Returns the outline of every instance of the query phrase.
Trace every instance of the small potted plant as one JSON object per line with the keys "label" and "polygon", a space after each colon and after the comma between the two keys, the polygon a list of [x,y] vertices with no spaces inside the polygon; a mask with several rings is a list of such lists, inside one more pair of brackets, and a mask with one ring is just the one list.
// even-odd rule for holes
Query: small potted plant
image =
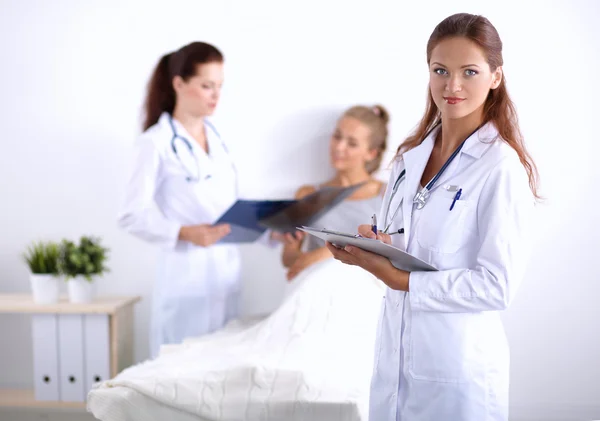
{"label": "small potted plant", "polygon": [[92,302],[96,294],[95,279],[103,275],[108,269],[105,265],[108,249],[101,246],[99,238],[83,236],[80,240],[79,245],[67,240],[63,240],[60,249],[58,263],[59,272],[64,275],[68,288],[69,301],[75,303],[87,303]]}
{"label": "small potted plant", "polygon": [[60,282],[57,264],[59,252],[58,243],[37,241],[29,245],[23,256],[30,270],[30,282],[32,290],[34,302],[42,304],[56,303],[59,299],[60,287]]}

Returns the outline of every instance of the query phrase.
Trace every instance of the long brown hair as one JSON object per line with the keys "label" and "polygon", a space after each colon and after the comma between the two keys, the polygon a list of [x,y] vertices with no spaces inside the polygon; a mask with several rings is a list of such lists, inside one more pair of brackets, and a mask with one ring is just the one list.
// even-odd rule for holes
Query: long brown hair
{"label": "long brown hair", "polygon": [[172,83],[174,76],[179,76],[186,81],[197,73],[197,65],[215,62],[223,63],[224,59],[222,53],[215,47],[209,44],[202,42],[192,42],[176,51],[165,55],[160,59],[151,77],[147,87],[147,94],[144,105],[145,116],[144,120],[143,129],[145,130],[157,123],[161,114],[165,111],[172,114],[176,101],[176,97]]}
{"label": "long brown hair", "polygon": [[[492,72],[503,65],[502,48],[502,43],[497,31],[490,21],[484,17],[465,13],[460,13],[448,17],[438,24],[430,36],[427,46],[427,64],[429,65],[432,52],[439,42],[449,37],[464,37],[476,43],[483,51]],[[530,188],[536,199],[540,199],[538,192],[538,174],[536,165],[525,146],[518,122],[518,118],[515,107],[507,91],[505,78],[503,73],[500,85],[495,89],[491,89],[484,104],[484,123],[493,122],[497,129],[501,138],[515,150],[528,175]],[[425,113],[416,129],[398,148],[397,156],[419,145],[424,140],[425,134],[438,123],[441,117],[440,112],[433,100],[430,90],[428,89],[426,108]]]}

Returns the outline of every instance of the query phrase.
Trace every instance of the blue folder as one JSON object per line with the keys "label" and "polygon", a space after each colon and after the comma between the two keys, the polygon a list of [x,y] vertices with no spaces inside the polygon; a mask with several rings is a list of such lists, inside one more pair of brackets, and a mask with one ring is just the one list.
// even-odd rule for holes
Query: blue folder
{"label": "blue folder", "polygon": [[283,233],[294,232],[298,226],[308,226],[349,196],[364,184],[359,184],[347,187],[336,187],[326,186],[299,200],[239,200],[222,215],[216,223],[229,223],[232,231],[218,243],[243,243],[254,242],[268,229]]}
{"label": "blue folder", "polygon": [[270,216],[294,203],[293,200],[264,201],[244,200],[239,200],[221,216],[216,224],[225,223],[230,224],[231,230],[230,234],[223,238],[219,243],[241,243],[252,242],[258,239],[268,228],[259,223],[264,218]]}

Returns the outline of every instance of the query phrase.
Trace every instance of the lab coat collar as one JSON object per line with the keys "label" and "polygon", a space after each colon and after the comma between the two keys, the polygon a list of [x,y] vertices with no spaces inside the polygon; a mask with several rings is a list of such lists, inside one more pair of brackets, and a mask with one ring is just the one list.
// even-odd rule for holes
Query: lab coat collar
{"label": "lab coat collar", "polygon": [[[477,159],[481,157],[488,148],[491,143],[499,137],[499,133],[494,123],[492,122],[487,122],[475,133],[467,139],[460,153],[465,154]],[[435,138],[442,126],[439,126],[434,129],[420,145],[405,153],[404,156],[409,153],[421,149],[420,152],[427,151],[427,158],[428,158],[432,150]]]}
{"label": "lab coat collar", "polygon": [[161,128],[171,131],[171,128],[169,122],[169,113],[167,112],[162,112],[159,118],[158,123]]}
{"label": "lab coat collar", "polygon": [[[459,154],[466,154],[474,158],[479,159],[492,143],[499,138],[499,133],[493,122],[487,122],[479,130],[467,139]],[[426,137],[420,145],[404,153],[402,156],[408,171],[409,162],[422,162],[423,166],[420,172],[422,174],[425,165],[430,155],[433,148],[435,138],[442,126],[438,126]],[[461,157],[457,156],[456,160]]]}
{"label": "lab coat collar", "polygon": [[466,154],[478,160],[494,141],[499,138],[499,133],[494,123],[492,122],[488,122],[481,127],[477,132],[466,141],[461,151],[461,154]]}
{"label": "lab coat collar", "polygon": [[[173,122],[178,135],[189,141],[195,153],[201,160],[203,156],[208,158],[219,152],[220,146],[220,140],[218,136],[214,131],[211,124],[205,124],[205,131],[207,139],[208,149],[209,153],[207,154],[187,131],[183,125],[177,120],[173,118]],[[168,112],[163,112],[158,120],[161,127],[168,131],[171,135],[170,140],[173,133],[169,120],[170,116]]]}

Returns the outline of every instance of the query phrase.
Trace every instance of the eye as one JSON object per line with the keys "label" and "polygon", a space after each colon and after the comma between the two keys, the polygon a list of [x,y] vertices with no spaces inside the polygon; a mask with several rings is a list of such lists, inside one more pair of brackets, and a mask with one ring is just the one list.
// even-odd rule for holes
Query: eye
{"label": "eye", "polygon": [[465,70],[465,74],[468,76],[473,76],[478,74],[478,72],[474,70],[470,69],[466,69],[468,70]]}
{"label": "eye", "polygon": [[341,138],[341,134],[336,132],[335,132],[333,136],[334,139],[336,140],[340,140]]}
{"label": "eye", "polygon": [[436,68],[435,70],[434,68],[434,73],[438,74],[439,75],[446,75],[447,73],[448,72],[444,69],[440,68]]}

